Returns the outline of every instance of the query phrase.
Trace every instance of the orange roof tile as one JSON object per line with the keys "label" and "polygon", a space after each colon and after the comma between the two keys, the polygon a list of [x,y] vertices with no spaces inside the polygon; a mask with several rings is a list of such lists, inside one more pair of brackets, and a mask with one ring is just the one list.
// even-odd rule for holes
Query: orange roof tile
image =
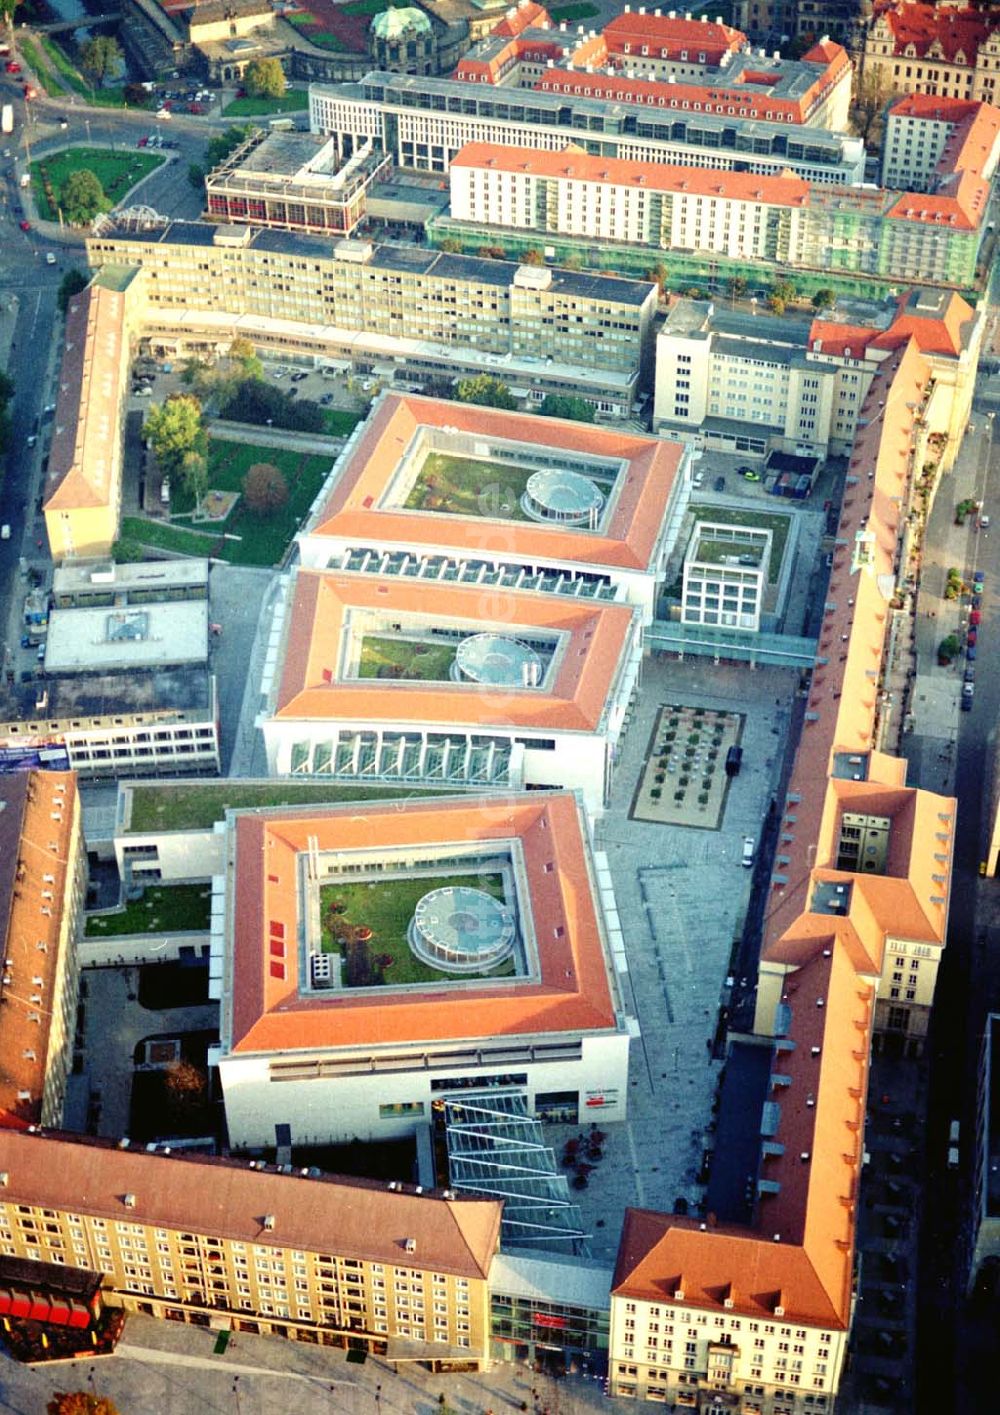
{"label": "orange roof tile", "polygon": [[104,507],[114,503],[116,488],[112,485],[113,463],[118,441],[117,420],[122,396],[125,299],[123,293],[92,285],[69,302],[49,464],[45,511]]}
{"label": "orange roof tile", "polygon": [[[60,1210],[249,1242],[262,1247],[290,1248],[437,1271],[477,1279],[487,1278],[498,1244],[502,1204],[495,1200],[464,1197],[446,1200],[440,1192],[417,1193],[407,1185],[389,1191],[383,1182],[328,1176],[310,1178],[248,1168],[246,1161],[197,1156],[153,1154],[75,1135],[14,1133],[0,1131],[0,1165],[7,1176],[6,1203],[23,1203]],[[274,1215],[274,1231],[262,1231],[262,1214]],[[124,1210],[122,1196],[134,1195],[134,1208]],[[416,1239],[416,1253],[407,1252],[406,1239]]]}
{"label": "orange roof tile", "polygon": [[[469,726],[510,725],[527,728],[598,732],[613,685],[630,648],[634,612],[629,606],[576,601],[560,595],[523,594],[505,602],[502,622],[490,617],[495,603],[483,599],[482,589],[395,578],[341,575],[299,570],[293,602],[286,621],[290,627],[275,714],[280,719],[362,720],[373,723],[398,721]],[[468,626],[470,634],[491,629],[516,637],[545,629],[569,637],[559,651],[554,681],[547,688],[482,688],[476,684],[342,678],[338,669],[347,643],[349,614],[360,611],[404,619],[413,613],[425,620]]]}
{"label": "orange roof tile", "polygon": [[[540,1033],[617,1030],[619,1023],[587,843],[576,798],[570,793],[549,792],[524,796],[408,801],[404,812],[395,804],[273,810],[236,814],[235,865],[230,931],[232,1011],[230,1049],[238,1053],[389,1045]],[[389,986],[354,995],[351,988],[319,995],[299,992],[298,949],[290,946],[279,969],[268,943],[275,935],[296,940],[300,929],[298,862],[308,849],[311,836],[322,850],[441,846],[516,839],[521,842],[529,905],[541,970],[539,981],[503,979],[476,987],[398,991]]]}
{"label": "orange roof tile", "polygon": [[911,44],[917,57],[928,57],[933,46],[939,46],[942,59],[950,63],[973,65],[980,45],[1000,21],[999,16],[971,8],[959,9],[952,5],[913,3],[903,0],[882,13],[894,40],[894,54],[903,56]]}
{"label": "orange roof tile", "polygon": [[919,308],[915,311],[906,307],[914,302],[911,292],[899,298],[898,312],[887,329],[874,334],[870,345],[877,349],[896,349],[912,338],[923,353],[959,357],[966,346],[968,332],[975,315],[973,308],[956,292],[948,292],[944,310],[940,318],[929,315]]}
{"label": "orange roof tile", "polygon": [[21,771],[0,776],[0,956],[5,960],[0,995],[0,1047],[0,1126],[21,1126],[42,1121],[45,1086],[55,1057],[52,1051],[52,1020],[61,1016],[62,996],[68,970],[75,968],[75,939],[64,939],[64,927],[69,929],[74,911],[63,903],[76,887],[77,856],[72,852],[78,835],[79,808],[75,772]]}
{"label": "orange roof tile", "polygon": [[559,152],[483,143],[467,143],[452,158],[452,166],[589,182],[620,188],[641,186],[649,190],[675,192],[792,207],[808,205],[809,183],[793,175],[770,176],[610,158],[589,154],[572,144]]}
{"label": "orange roof tile", "polygon": [[[609,568],[650,571],[684,451],[680,444],[626,432],[429,398],[388,394],[379,402],[316,517],[310,535],[343,537],[356,544],[390,543],[419,553],[443,548],[521,558],[534,563],[571,563],[598,570]],[[605,528],[597,532],[557,525],[409,510],[386,504],[384,498],[403,453],[421,426],[445,428],[518,442],[542,451],[547,447],[570,453],[578,451],[626,463]]]}
{"label": "orange roof tile", "polygon": [[809,348],[817,353],[838,357],[864,358],[869,344],[876,332],[871,326],[857,326],[814,318],[811,324],[808,339]]}
{"label": "orange roof tile", "polygon": [[746,36],[740,31],[728,25],[676,17],[672,18],[667,14],[654,15],[648,8],[646,14],[623,13],[611,19],[603,31],[603,38],[610,52],[623,54],[626,43],[633,46],[632,54],[638,56],[645,45],[654,57],[679,58],[682,50],[688,51],[693,62],[704,52],[706,64],[718,65],[726,54],[739,52],[746,45]]}

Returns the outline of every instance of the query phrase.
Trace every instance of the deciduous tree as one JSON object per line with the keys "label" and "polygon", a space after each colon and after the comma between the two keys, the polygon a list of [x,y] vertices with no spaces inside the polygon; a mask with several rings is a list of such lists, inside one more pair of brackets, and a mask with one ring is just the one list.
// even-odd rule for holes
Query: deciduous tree
{"label": "deciduous tree", "polygon": [[578,396],[550,395],[545,396],[539,408],[540,416],[555,417],[588,423],[595,422],[596,410],[593,404],[586,399]]}
{"label": "deciduous tree", "polygon": [[81,50],[81,66],[101,87],[108,77],[118,74],[122,61],[122,51],[118,41],[111,35],[97,35],[84,43]]}
{"label": "deciduous tree", "polygon": [[283,97],[287,88],[287,81],[280,60],[272,57],[255,60],[248,65],[244,74],[244,82],[248,95],[278,98]]}
{"label": "deciduous tree", "polygon": [[107,1397],[95,1395],[89,1392],[77,1391],[55,1394],[46,1405],[47,1415],[119,1415],[118,1407]]}
{"label": "deciduous tree", "polygon": [[57,296],[58,307],[61,313],[65,314],[72,298],[86,288],[89,283],[89,278],[79,269],[74,268],[66,272],[61,281]]}
{"label": "deciduous tree", "polygon": [[456,386],[456,395],[459,401],[510,410],[516,409],[517,403],[508,386],[498,378],[485,374],[480,374],[459,381]]}
{"label": "deciduous tree", "polygon": [[73,225],[85,225],[108,205],[102,185],[94,172],[85,167],[70,173],[63,183],[58,198],[58,204],[66,221]]}
{"label": "deciduous tree", "polygon": [[169,398],[163,405],[151,407],[145,423],[144,434],[155,454],[162,470],[168,475],[180,471],[185,455],[192,451],[204,453],[207,441],[202,421],[201,403],[194,395],[178,394]]}
{"label": "deciduous tree", "polygon": [[285,505],[288,499],[288,487],[284,477],[279,468],[269,463],[254,463],[247,471],[243,484],[243,494],[247,505],[256,512],[262,515],[267,515]]}

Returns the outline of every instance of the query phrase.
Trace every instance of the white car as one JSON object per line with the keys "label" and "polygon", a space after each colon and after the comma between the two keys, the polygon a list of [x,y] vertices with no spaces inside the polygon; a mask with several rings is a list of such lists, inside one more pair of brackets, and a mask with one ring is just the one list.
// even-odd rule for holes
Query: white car
{"label": "white car", "polygon": [[50,266],[57,265],[56,256],[51,252],[46,252],[45,259],[46,264]]}
{"label": "white car", "polygon": [[743,867],[748,868],[752,868],[754,864],[756,847],[756,842],[753,836],[746,836],[743,843],[742,860]]}
{"label": "white car", "polygon": [[161,108],[156,111],[155,116],[156,120],[170,120],[172,116],[171,111],[165,108]]}
{"label": "white car", "polygon": [[5,523],[0,528],[0,539],[5,540],[9,540],[11,537],[11,528],[9,524]]}

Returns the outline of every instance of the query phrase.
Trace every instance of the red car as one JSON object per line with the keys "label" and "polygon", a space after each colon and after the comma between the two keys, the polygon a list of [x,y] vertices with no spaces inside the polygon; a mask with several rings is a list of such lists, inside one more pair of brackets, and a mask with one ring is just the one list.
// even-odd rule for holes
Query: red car
{"label": "red car", "polygon": [[6,72],[12,74],[17,74],[21,72],[21,68],[20,64],[13,60],[7,60],[5,67]]}
{"label": "red car", "polygon": [[145,148],[148,143],[148,136],[143,136],[138,140],[137,145],[138,148]]}
{"label": "red car", "polygon": [[967,646],[973,646],[977,643],[978,632],[975,627],[971,627],[967,633]]}
{"label": "red car", "polygon": [[29,232],[32,228],[30,222],[26,220],[22,220],[20,223],[20,229],[25,232]]}
{"label": "red car", "polygon": [[970,625],[977,626],[981,623],[981,610],[975,609],[971,611],[969,618]]}

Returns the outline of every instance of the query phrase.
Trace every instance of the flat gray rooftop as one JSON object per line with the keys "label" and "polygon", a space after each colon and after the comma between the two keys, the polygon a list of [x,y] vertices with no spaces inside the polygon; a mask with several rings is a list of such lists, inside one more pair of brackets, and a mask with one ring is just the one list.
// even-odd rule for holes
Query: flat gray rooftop
{"label": "flat gray rooftop", "polygon": [[207,559],[182,559],[119,564],[109,561],[68,563],[55,568],[53,575],[53,595],[57,597],[81,592],[96,593],[108,591],[150,590],[199,587],[208,583],[209,563]]}
{"label": "flat gray rooftop", "polygon": [[[63,728],[76,720],[83,727],[92,725],[87,719],[183,713],[200,719],[214,710],[213,676],[204,668],[176,668],[152,671],[36,677],[34,682],[0,686],[0,731],[9,732],[10,724],[61,722]],[[39,707],[36,702],[43,693],[47,695],[45,705]]]}
{"label": "flat gray rooftop", "polygon": [[44,665],[47,673],[94,672],[118,669],[139,669],[170,665],[205,663],[208,651],[208,599],[187,599],[164,603],[147,603],[119,608],[109,606],[55,609],[50,615]]}

